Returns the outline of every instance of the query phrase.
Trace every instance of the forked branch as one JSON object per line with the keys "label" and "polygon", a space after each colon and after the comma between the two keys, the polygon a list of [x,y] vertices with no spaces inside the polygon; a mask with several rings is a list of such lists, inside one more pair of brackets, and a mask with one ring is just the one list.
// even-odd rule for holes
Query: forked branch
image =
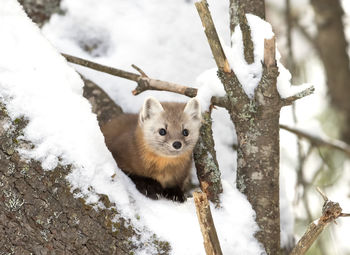
{"label": "forked branch", "polygon": [[66,54],[62,54],[69,62],[90,68],[99,71],[130,80],[137,82],[138,86],[133,90],[133,94],[137,95],[147,90],[159,90],[172,92],[185,95],[189,97],[195,97],[197,93],[197,89],[169,82],[159,80],[150,78],[139,68],[134,65],[132,65],[137,71],[142,74],[137,74],[129,72],[119,69],[103,65],[84,59],[73,56]]}

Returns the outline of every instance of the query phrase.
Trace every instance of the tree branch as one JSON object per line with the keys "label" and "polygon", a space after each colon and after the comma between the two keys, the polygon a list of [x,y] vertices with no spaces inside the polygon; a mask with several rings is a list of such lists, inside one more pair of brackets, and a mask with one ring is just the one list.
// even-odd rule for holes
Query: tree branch
{"label": "tree branch", "polygon": [[202,192],[193,192],[193,196],[196,208],[196,211],[201,230],[203,237],[205,250],[207,255],[222,255],[222,253],[219,241],[215,227],[212,217],[208,200],[206,194]]}
{"label": "tree branch", "polygon": [[200,2],[196,2],[195,5],[202,22],[203,28],[204,26],[206,36],[216,63],[219,69],[224,71],[225,72],[230,73],[231,69],[228,62],[224,52],[221,44],[215,27],[209,10],[208,8],[208,4],[206,0],[201,0]]}
{"label": "tree branch", "polygon": [[238,8],[238,12],[239,24],[241,28],[243,44],[244,48],[244,55],[245,59],[248,64],[252,64],[254,61],[254,45],[251,36],[251,30],[249,25],[244,11],[242,7],[240,5]]}
{"label": "tree branch", "polygon": [[119,69],[103,65],[84,59],[73,56],[66,54],[62,54],[69,62],[83,66],[115,76],[116,76],[137,82],[138,86],[133,90],[133,94],[137,95],[147,90],[160,90],[172,92],[185,95],[189,97],[195,97],[197,93],[197,89],[181,85],[174,83],[163,81],[150,78],[139,68],[134,65],[132,66],[141,73],[141,75],[129,72]]}
{"label": "tree branch", "polygon": [[272,67],[275,67],[276,65],[275,48],[276,50],[275,41],[275,36],[274,36],[270,39],[264,39],[264,63],[266,66],[268,70]]}
{"label": "tree branch", "polygon": [[349,156],[350,158],[350,145],[349,145],[344,142],[339,140],[327,139],[322,138],[308,133],[304,131],[294,128],[282,124],[278,125],[283,129],[295,134],[300,137],[304,138],[308,140],[313,144],[317,146],[326,146],[343,152]]}
{"label": "tree branch", "polygon": [[312,94],[315,90],[314,86],[312,86],[292,96],[286,98],[282,98],[281,100],[282,102],[282,106],[286,106],[290,105],[295,101],[302,98]]}
{"label": "tree branch", "polygon": [[216,157],[215,144],[213,137],[212,130],[212,125],[211,112],[207,111],[202,114],[202,124],[200,130],[200,135],[197,143],[194,149],[193,154],[194,159],[197,172],[197,176],[200,184],[201,189],[212,202],[218,207],[220,206],[220,200],[219,196],[223,190],[221,180],[221,175]]}
{"label": "tree branch", "polygon": [[322,214],[320,218],[309,225],[306,231],[295,247],[289,255],[296,255],[305,254],[306,252],[322,232],[328,225],[330,223],[334,221],[340,217],[345,217],[349,215],[342,213],[342,209],[338,203],[330,201],[324,193],[318,187],[317,189],[325,201],[322,210]]}

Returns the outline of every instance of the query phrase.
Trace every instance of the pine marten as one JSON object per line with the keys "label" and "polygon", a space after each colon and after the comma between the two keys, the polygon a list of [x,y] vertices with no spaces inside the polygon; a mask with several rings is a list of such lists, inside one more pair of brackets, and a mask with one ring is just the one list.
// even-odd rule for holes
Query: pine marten
{"label": "pine marten", "polygon": [[118,165],[134,182],[138,190],[145,195],[156,200],[160,196],[182,202],[186,199],[183,192],[185,182],[188,180],[192,159],[192,151],[198,139],[201,122],[201,114],[200,105],[197,99],[190,99],[187,104],[171,102],[164,102],[160,103],[157,99],[151,97],[146,99],[139,114],[123,114],[112,120],[102,127],[102,131],[105,137],[106,145],[111,152]]}

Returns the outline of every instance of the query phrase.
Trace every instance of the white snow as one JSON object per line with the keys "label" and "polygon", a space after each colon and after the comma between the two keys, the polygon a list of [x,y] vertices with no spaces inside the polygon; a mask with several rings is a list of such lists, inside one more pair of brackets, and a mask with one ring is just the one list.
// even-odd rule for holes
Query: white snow
{"label": "white snow", "polygon": [[[231,36],[231,46],[226,46],[224,40],[220,39],[231,68],[234,72],[248,97],[252,99],[254,96],[255,90],[261,80],[263,69],[262,63],[264,56],[264,39],[271,39],[274,35],[271,25],[259,17],[251,14],[247,14],[246,17],[251,30],[251,36],[254,47],[254,62],[250,64],[247,63],[244,56],[244,48],[242,38],[242,33],[239,25]],[[216,74],[217,68],[213,68],[206,71],[199,75],[196,82],[196,85],[199,89],[197,97],[201,102],[203,111],[207,110],[210,104],[210,100],[211,96],[222,96],[226,94],[221,83]],[[311,84],[304,84],[296,86],[291,85],[291,74],[283,65],[280,61],[281,56],[276,46],[276,59],[279,72],[279,75],[277,79],[277,88],[281,97],[284,98],[295,95],[297,93],[311,86]]]}
{"label": "white snow", "polygon": [[262,73],[262,62],[264,54],[264,38],[269,39],[274,36],[271,25],[260,18],[256,16],[251,14],[247,14],[246,17],[251,30],[251,36],[254,47],[254,61],[251,65],[247,63],[244,57],[244,50],[242,38],[242,32],[240,26],[236,27],[234,32],[231,38],[231,47],[223,47],[227,58],[232,69],[236,75],[246,93],[250,98],[254,98],[254,91],[258,84],[261,79]]}
{"label": "white snow", "polygon": [[[97,193],[106,194],[121,212],[124,217],[130,218],[132,222],[139,230],[146,242],[151,232],[155,232],[164,240],[169,241],[172,248],[172,254],[204,254],[202,238],[196,216],[193,198],[182,204],[165,200],[153,201],[138,193],[131,181],[118,169],[110,153],[105,146],[95,115],[91,113],[91,107],[86,99],[82,97],[82,82],[79,76],[41,34],[40,30],[28,19],[15,0],[3,0],[0,12],[0,32],[2,36],[0,51],[0,101],[5,103],[12,119],[23,117],[30,121],[24,132],[22,139],[31,141],[35,146],[34,150],[21,150],[23,156],[41,161],[44,169],[51,170],[58,164],[73,166],[72,172],[68,177],[73,189],[78,188],[82,191],[76,196],[82,196],[90,203],[98,203]],[[211,209],[224,254],[262,254],[262,249],[253,236],[257,228],[254,218],[254,213],[246,199],[235,187],[233,166],[235,157],[226,138],[226,142],[217,142],[218,157],[223,167],[223,176],[229,177],[222,180],[225,191],[222,196],[223,206],[219,209]],[[75,24],[68,10],[67,16],[55,16],[52,20],[52,24],[63,24],[52,29],[60,36],[64,33],[63,40],[73,40],[65,52],[77,54],[82,52],[78,45],[88,37],[98,38],[102,35],[103,40],[119,40],[117,34],[109,31],[113,26],[108,26],[105,18],[112,20],[116,14],[114,1],[103,0],[98,5],[91,1],[67,1],[63,3],[68,9],[81,8],[83,15],[90,15],[101,11],[102,15],[94,15],[96,19],[94,24],[107,25],[102,30],[90,29],[92,22],[80,16],[85,31],[81,32],[78,27],[66,30],[65,26]],[[113,57],[129,63],[128,53],[125,49],[120,51],[108,42],[96,54],[105,54],[100,62],[113,63]],[[141,97],[129,98],[130,88],[119,95],[134,112],[140,108],[134,101],[142,101]],[[219,128],[233,138],[232,124]],[[150,246],[138,251],[139,254],[152,254],[156,251]],[[221,118],[228,120],[227,114],[223,111],[217,111],[218,116],[214,123]],[[124,20],[121,26],[131,25],[140,30],[137,24],[129,24],[130,20]],[[153,13],[152,7],[144,5],[144,10]],[[150,42],[146,43],[145,48],[156,42],[150,36]],[[189,13],[189,5],[183,4],[183,10]],[[99,73],[95,79],[105,79]],[[169,6],[177,6],[168,1]],[[196,28],[201,32],[199,23]],[[172,99],[179,100],[173,94]],[[144,28],[149,25],[144,21]],[[223,136],[214,131],[216,136]],[[171,22],[170,17],[163,16]],[[50,25],[45,28],[48,32]],[[166,33],[164,40],[168,40]],[[223,155],[228,155],[223,159]]]}

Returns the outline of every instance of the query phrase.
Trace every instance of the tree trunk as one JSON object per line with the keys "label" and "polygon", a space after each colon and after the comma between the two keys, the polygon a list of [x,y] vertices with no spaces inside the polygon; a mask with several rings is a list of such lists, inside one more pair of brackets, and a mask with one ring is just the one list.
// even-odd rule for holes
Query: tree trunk
{"label": "tree trunk", "polygon": [[[136,247],[131,240],[140,240],[140,233],[135,231],[132,225],[126,220],[121,218],[114,204],[111,204],[105,195],[100,195],[100,201],[105,205],[106,209],[95,210],[91,205],[86,205],[84,199],[75,198],[65,177],[70,172],[70,167],[59,166],[52,171],[44,171],[41,167],[40,162],[31,161],[26,163],[17,152],[18,148],[32,146],[17,139],[27,122],[17,118],[13,123],[7,115],[5,106],[0,104],[0,187],[0,243],[0,253],[17,254],[130,254],[136,249],[141,247]],[[88,98],[97,112],[100,123],[104,122],[120,113],[121,109],[113,103],[103,91],[90,81],[85,80],[84,96]],[[147,242],[157,248],[159,254],[167,254],[170,246],[165,242],[160,242],[155,236]],[[2,128],[10,123],[13,127],[6,129]],[[112,221],[117,215],[119,219],[116,223]]]}
{"label": "tree trunk", "polygon": [[311,0],[311,3],[315,11],[315,15],[318,31],[315,42],[316,42],[319,50],[319,54],[325,68],[327,79],[328,92],[331,100],[331,104],[344,116],[345,122],[343,125],[341,137],[345,142],[350,143],[350,102],[349,98],[350,92],[350,75],[349,58],[347,52],[348,45],[346,39],[345,40],[344,27],[342,21],[343,15],[343,11],[339,0]]}
{"label": "tree trunk", "polygon": [[231,34],[232,34],[236,25],[240,23],[237,15],[241,12],[237,8],[242,8],[244,13],[250,13],[260,17],[260,18],[265,19],[265,1],[263,0],[230,0],[229,6],[230,22],[230,26]]}

